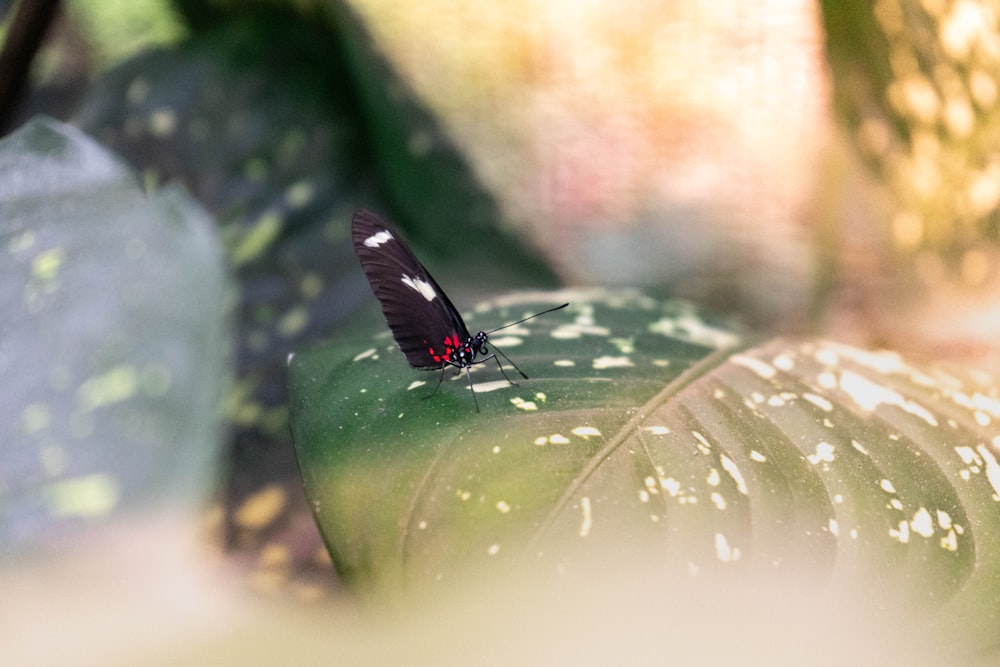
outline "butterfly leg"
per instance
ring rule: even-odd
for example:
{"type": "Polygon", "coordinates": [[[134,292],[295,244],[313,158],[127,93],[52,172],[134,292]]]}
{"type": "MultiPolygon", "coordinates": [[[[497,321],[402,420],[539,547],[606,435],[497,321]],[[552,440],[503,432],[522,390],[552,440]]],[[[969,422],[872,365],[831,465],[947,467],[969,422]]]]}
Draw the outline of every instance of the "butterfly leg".
{"type": "Polygon", "coordinates": [[[477,413],[481,412],[480,411],[478,401],[473,385],[470,368],[471,367],[467,366],[465,368],[468,380],[470,390],[472,394],[474,401],[477,413]]]}
{"type": "Polygon", "coordinates": [[[447,367],[443,367],[439,376],[439,380],[434,389],[431,393],[423,397],[425,400],[430,398],[436,394],[442,383],[444,374],[447,367]]]}

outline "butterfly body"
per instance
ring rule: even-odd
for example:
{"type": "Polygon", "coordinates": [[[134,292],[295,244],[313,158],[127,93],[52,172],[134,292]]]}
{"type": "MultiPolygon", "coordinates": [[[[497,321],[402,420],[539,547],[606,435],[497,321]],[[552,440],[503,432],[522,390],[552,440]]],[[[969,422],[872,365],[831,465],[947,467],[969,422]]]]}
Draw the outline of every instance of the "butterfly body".
{"type": "MultiPolygon", "coordinates": [[[[412,367],[425,370],[443,370],[449,367],[465,370],[472,390],[471,366],[494,359],[507,381],[512,384],[495,354],[487,348],[488,332],[480,331],[472,336],[458,311],[435,280],[394,229],[375,214],[359,209],[352,218],[352,241],[361,264],[397,344],[412,367]]],[[[503,357],[527,380],[526,375],[500,351],[503,357]]],[[[478,401],[473,388],[473,395],[478,412],[478,401]]]]}

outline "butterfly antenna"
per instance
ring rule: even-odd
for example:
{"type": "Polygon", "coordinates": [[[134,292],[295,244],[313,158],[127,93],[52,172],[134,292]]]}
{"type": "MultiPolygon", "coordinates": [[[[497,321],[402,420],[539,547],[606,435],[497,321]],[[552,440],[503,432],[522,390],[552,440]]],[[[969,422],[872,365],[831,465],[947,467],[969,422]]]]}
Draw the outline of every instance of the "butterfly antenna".
{"type": "Polygon", "coordinates": [[[485,332],[487,335],[503,329],[511,327],[542,315],[562,309],[568,306],[569,302],[563,304],[534,314],[517,321],[502,326],[490,331],[485,332]]]}

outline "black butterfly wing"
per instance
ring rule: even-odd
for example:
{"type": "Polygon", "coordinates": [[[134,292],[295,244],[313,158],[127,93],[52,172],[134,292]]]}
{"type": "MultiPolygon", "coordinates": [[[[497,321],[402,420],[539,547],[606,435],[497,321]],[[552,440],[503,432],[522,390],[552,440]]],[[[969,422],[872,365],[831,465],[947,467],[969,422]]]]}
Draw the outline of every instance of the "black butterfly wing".
{"type": "Polygon", "coordinates": [[[468,340],[469,333],[460,315],[438,284],[393,228],[373,213],[359,209],[352,218],[352,239],[355,250],[396,342],[412,367],[424,369],[438,369],[448,363],[454,350],[468,340]]]}

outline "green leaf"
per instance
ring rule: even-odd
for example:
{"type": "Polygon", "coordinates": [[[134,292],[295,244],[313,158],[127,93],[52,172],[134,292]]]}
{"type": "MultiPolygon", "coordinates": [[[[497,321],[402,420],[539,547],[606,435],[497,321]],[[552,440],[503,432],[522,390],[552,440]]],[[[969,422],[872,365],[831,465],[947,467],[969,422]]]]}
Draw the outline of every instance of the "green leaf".
{"type": "Polygon", "coordinates": [[[919,608],[949,609],[941,618],[975,628],[983,642],[996,642],[1000,618],[992,602],[1000,591],[1000,463],[1000,403],[996,387],[956,375],[914,367],[894,354],[867,352],[831,342],[775,340],[750,346],[735,333],[704,322],[688,307],[626,293],[561,294],[509,298],[474,313],[469,326],[491,328],[557,301],[571,300],[571,308],[496,334],[493,340],[533,378],[510,388],[490,363],[473,370],[482,412],[476,415],[463,376],[445,382],[435,397],[423,400],[436,381],[410,369],[386,332],[372,338],[350,337],[296,355],[290,365],[293,434],[307,493],[338,570],[348,583],[365,594],[394,594],[431,587],[467,572],[487,574],[503,564],[565,572],[590,554],[656,554],[666,569],[693,574],[806,573],[837,585],[871,581],[883,595],[900,595],[919,608]]]}
{"type": "Polygon", "coordinates": [[[0,292],[5,314],[0,334],[0,414],[0,453],[0,543],[10,550],[64,530],[163,505],[194,508],[209,489],[219,445],[219,398],[227,376],[226,353],[231,344],[227,318],[227,284],[220,247],[211,221],[190,198],[172,189],[147,198],[122,162],[75,129],[47,119],[37,119],[0,143],[0,292]]]}
{"type": "MultiPolygon", "coordinates": [[[[736,335],[704,324],[687,306],[663,305],[639,295],[614,295],[591,299],[581,293],[569,296],[571,308],[498,332],[490,339],[532,378],[511,388],[491,362],[472,369],[482,414],[476,414],[465,375],[445,374],[446,380],[433,398],[424,399],[433,389],[439,374],[414,371],[407,364],[384,327],[377,336],[338,337],[336,343],[297,354],[289,367],[294,439],[307,490],[341,575],[360,588],[381,588],[399,578],[430,575],[479,556],[488,558],[499,525],[515,529],[521,542],[530,538],[586,463],[606,445],[606,438],[630,422],[632,410],[722,343],[735,343],[736,335]],[[415,523],[399,532],[400,521],[415,523]]],[[[568,299],[564,293],[550,298],[509,298],[498,308],[476,311],[466,320],[471,328],[491,329],[568,299]]],[[[518,552],[512,542],[502,542],[504,556],[518,552]]]]}

